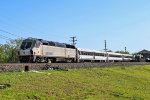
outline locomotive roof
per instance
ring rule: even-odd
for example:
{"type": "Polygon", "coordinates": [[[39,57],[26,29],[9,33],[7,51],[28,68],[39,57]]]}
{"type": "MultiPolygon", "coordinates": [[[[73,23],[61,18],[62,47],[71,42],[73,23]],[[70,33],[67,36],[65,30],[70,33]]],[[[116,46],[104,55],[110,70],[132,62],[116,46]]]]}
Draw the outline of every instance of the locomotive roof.
{"type": "Polygon", "coordinates": [[[43,43],[46,43],[52,46],[64,47],[69,48],[75,48],[75,46],[70,44],[57,42],[53,41],[49,41],[42,39],[30,38],[26,38],[28,39],[24,39],[24,41],[28,41],[37,40],[43,43]]]}
{"type": "Polygon", "coordinates": [[[74,47],[76,46],[65,43],[61,43],[52,41],[42,40],[44,39],[37,39],[40,41],[46,43],[51,43],[52,44],[53,42],[53,46],[63,47],[72,48],[76,48],[74,47]]]}

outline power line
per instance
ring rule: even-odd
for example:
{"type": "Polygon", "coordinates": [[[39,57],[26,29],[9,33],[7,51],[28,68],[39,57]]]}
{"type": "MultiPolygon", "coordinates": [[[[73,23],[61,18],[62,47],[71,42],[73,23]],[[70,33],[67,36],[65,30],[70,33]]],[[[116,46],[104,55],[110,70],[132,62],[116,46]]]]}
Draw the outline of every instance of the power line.
{"type": "Polygon", "coordinates": [[[6,40],[10,40],[6,38],[5,38],[2,36],[0,36],[0,38],[6,40]]]}
{"type": "MultiPolygon", "coordinates": [[[[14,26],[18,28],[16,29],[25,30],[26,32],[26,28],[24,28],[28,26],[29,27],[32,29],[33,29],[33,25],[32,27],[31,25],[27,23],[28,24],[23,23],[20,23],[19,27],[17,22],[17,26],[13,23],[9,23],[6,21],[11,20],[12,20],[11,17],[7,16],[0,16],[3,20],[0,20],[4,23],[6,24],[4,25],[10,26],[14,26]],[[31,26],[29,26],[29,25],[30,25],[31,26]],[[22,28],[22,26],[23,26],[23,27],[22,28]]],[[[22,36],[19,36],[17,35],[7,31],[0,29],[0,31],[10,34],[8,33],[12,34],[10,35],[14,34],[12,35],[18,38],[19,37],[20,38],[21,37],[22,39],[22,36]]],[[[40,34],[40,35],[45,37],[49,36],[49,34],[44,34],[45,35],[41,34],[46,32],[42,32],[40,29],[40,32],[37,33],[40,34]]],[[[51,34],[50,33],[51,36],[55,37],[59,37],[62,38],[62,36],[61,35],[51,34]]],[[[35,38],[35,34],[31,33],[33,32],[28,32],[29,34],[30,35],[26,34],[28,37],[31,37],[32,34],[35,38]]],[[[36,24],[38,24],[37,22],[36,24]]]]}
{"type": "Polygon", "coordinates": [[[75,47],[76,43],[76,40],[77,42],[76,37],[77,36],[69,37],[73,40],[71,40],[73,46],[74,45],[75,47]]]}
{"type": "MultiPolygon", "coordinates": [[[[11,18],[7,16],[3,16],[4,17],[0,16],[2,18],[4,19],[2,20],[5,23],[5,25],[7,25],[7,26],[15,26],[15,28],[20,29],[20,30],[25,30],[26,31],[27,26],[30,27],[31,29],[33,29],[33,26],[30,25],[30,24],[21,23],[19,25],[17,24],[17,26],[14,23],[8,23],[6,20],[11,20],[11,18]],[[4,20],[5,20],[5,21],[4,20]],[[29,25],[30,25],[30,26],[29,25]],[[22,26],[23,26],[23,27],[22,26]]],[[[0,29],[0,31],[4,32],[9,34],[10,33],[12,35],[18,38],[18,37],[20,38],[20,37],[22,37],[22,36],[19,36],[10,32],[0,29]]],[[[41,31],[37,33],[45,37],[49,36],[49,34],[44,34],[44,35],[42,33],[46,33],[41,31]]],[[[31,37],[31,35],[34,35],[35,36],[35,34],[32,33],[32,32],[28,32],[29,33],[29,35],[28,34],[26,34],[28,37],[31,37]]],[[[56,35],[56,34],[50,34],[52,36],[52,35],[56,37],[60,37],[60,35],[56,35]]],[[[62,38],[62,37],[61,37],[62,38]]]]}
{"type": "Polygon", "coordinates": [[[7,31],[0,29],[0,31],[5,33],[9,34],[18,38],[19,38],[21,37],[17,35],[7,31]]]}
{"type": "Polygon", "coordinates": [[[0,36],[2,39],[9,40],[9,41],[13,39],[10,38],[0,34],[0,36]]]}

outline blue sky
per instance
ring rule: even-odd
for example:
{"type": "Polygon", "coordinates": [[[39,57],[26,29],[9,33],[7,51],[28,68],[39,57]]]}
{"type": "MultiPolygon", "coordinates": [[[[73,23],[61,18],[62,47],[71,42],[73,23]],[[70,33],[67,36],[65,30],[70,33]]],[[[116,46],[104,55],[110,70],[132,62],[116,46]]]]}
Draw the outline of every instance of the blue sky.
{"type": "MultiPolygon", "coordinates": [[[[150,50],[150,45],[149,47],[150,39],[150,0],[0,0],[0,30],[4,30],[12,33],[20,37],[24,37],[25,38],[29,37],[42,38],[42,39],[56,41],[61,42],[70,43],[70,36],[76,36],[78,41],[76,47],[100,50],[104,49],[104,40],[107,40],[107,45],[108,49],[110,49],[114,51],[119,50],[124,50],[126,45],[128,51],[132,53],[137,52],[143,49],[147,49],[150,50]]],[[[0,34],[15,40],[16,37],[7,33],[0,31],[0,34]]],[[[5,43],[7,39],[3,39],[1,35],[0,38],[0,43],[5,43]]]]}

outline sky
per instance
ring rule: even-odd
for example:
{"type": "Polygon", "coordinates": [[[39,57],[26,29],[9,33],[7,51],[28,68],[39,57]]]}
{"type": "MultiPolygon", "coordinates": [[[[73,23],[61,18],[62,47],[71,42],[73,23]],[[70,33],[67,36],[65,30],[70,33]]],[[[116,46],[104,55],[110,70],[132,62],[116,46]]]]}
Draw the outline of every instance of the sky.
{"type": "Polygon", "coordinates": [[[0,0],[0,43],[4,44],[9,39],[7,38],[14,39],[22,37],[26,38],[30,37],[43,39],[51,41],[55,41],[63,43],[71,43],[71,37],[76,36],[77,42],[76,47],[82,48],[100,50],[104,49],[104,40],[108,41],[107,42],[107,49],[114,51],[122,50],[126,47],[128,52],[132,53],[140,51],[144,49],[150,50],[150,0],[0,0]]]}

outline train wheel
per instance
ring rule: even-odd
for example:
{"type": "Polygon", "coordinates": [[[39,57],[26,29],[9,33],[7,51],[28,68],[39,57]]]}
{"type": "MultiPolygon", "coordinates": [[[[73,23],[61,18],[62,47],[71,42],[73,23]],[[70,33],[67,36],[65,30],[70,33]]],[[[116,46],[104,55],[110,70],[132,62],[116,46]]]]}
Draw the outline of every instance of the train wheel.
{"type": "Polygon", "coordinates": [[[41,60],[38,56],[35,61],[37,63],[41,62],[41,60]]]}
{"type": "Polygon", "coordinates": [[[45,58],[45,63],[48,63],[49,61],[49,59],[47,58],[45,58]]]}
{"type": "Polygon", "coordinates": [[[76,62],[74,58],[72,58],[71,60],[72,64],[74,62],[76,62]]]}
{"type": "Polygon", "coordinates": [[[56,58],[53,58],[51,62],[54,63],[56,62],[56,58]]]}

